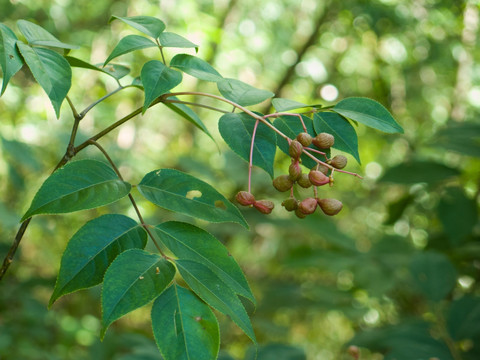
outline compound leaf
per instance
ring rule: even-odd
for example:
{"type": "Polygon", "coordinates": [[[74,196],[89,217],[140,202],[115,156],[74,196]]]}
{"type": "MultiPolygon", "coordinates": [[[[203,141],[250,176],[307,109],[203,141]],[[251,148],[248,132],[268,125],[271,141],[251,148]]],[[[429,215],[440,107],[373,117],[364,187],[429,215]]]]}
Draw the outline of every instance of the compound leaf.
{"type": "Polygon", "coordinates": [[[36,214],[54,214],[74,212],[80,210],[96,208],[116,201],[127,195],[130,191],[132,185],[119,179],[115,172],[109,166],[102,162],[88,159],[69,163],[56,171],[45,180],[36,194],[29,208],[21,220],[23,221],[36,214]]]}

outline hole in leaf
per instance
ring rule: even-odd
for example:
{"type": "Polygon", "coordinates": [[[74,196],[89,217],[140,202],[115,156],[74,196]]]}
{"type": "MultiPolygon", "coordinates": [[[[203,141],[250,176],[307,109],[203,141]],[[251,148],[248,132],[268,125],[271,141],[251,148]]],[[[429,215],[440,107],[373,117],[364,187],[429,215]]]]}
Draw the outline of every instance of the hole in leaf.
{"type": "Polygon", "coordinates": [[[198,190],[191,190],[187,192],[186,197],[188,199],[200,198],[202,196],[202,192],[198,190]]]}

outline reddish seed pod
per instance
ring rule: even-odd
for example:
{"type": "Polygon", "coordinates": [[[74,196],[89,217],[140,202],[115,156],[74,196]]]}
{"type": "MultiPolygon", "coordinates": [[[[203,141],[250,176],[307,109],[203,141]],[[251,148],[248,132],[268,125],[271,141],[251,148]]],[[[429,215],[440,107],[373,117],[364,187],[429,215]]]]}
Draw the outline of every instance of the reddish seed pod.
{"type": "Polygon", "coordinates": [[[296,138],[304,147],[306,147],[312,144],[312,136],[309,134],[305,132],[301,132],[303,133],[299,133],[296,138]]]}
{"type": "Polygon", "coordinates": [[[347,165],[347,161],[348,161],[346,157],[342,155],[336,155],[333,159],[332,157],[330,164],[334,167],[338,169],[342,169],[347,165]]]}
{"type": "Polygon", "coordinates": [[[278,191],[283,192],[290,190],[292,187],[294,182],[293,181],[289,176],[290,175],[281,175],[279,176],[273,180],[273,185],[278,191]]]}
{"type": "Polygon", "coordinates": [[[318,203],[320,207],[325,214],[329,216],[333,216],[337,214],[342,210],[343,206],[342,202],[336,199],[317,199],[318,203]]]}
{"type": "Polygon", "coordinates": [[[360,357],[360,351],[358,347],[354,345],[352,345],[348,347],[347,351],[349,355],[353,357],[353,359],[358,360],[360,357]]]}
{"type": "Polygon", "coordinates": [[[334,144],[334,136],[328,133],[318,133],[316,137],[312,139],[313,144],[317,147],[321,149],[327,149],[333,146],[334,144]]]}
{"type": "Polygon", "coordinates": [[[298,161],[294,161],[289,167],[289,176],[292,181],[296,181],[300,176],[302,174],[302,170],[298,161]]]}
{"type": "Polygon", "coordinates": [[[306,198],[300,202],[298,207],[301,212],[305,214],[311,214],[314,212],[315,212],[317,205],[317,199],[313,198],[306,198]]]}
{"type": "Polygon", "coordinates": [[[270,214],[272,211],[274,207],[274,203],[270,201],[266,200],[260,200],[255,202],[254,201],[253,205],[257,210],[263,214],[270,214]]]}
{"type": "Polygon", "coordinates": [[[313,185],[317,186],[321,186],[329,183],[330,182],[330,178],[321,172],[316,170],[311,170],[308,175],[310,181],[313,185]]]}
{"type": "Polygon", "coordinates": [[[255,200],[254,196],[250,193],[246,191],[241,191],[237,193],[236,198],[237,202],[241,204],[242,205],[247,206],[252,205],[255,201],[255,200]]]}
{"type": "MultiPolygon", "coordinates": [[[[322,172],[323,174],[328,175],[330,169],[326,166],[322,164],[319,164],[318,166],[318,171],[322,172]]],[[[315,167],[314,169],[311,170],[317,170],[315,167]]]]}
{"type": "Polygon", "coordinates": [[[289,199],[285,199],[282,203],[282,206],[288,211],[293,211],[297,209],[298,207],[298,201],[294,198],[287,198],[289,199]]]}
{"type": "Polygon", "coordinates": [[[297,180],[298,185],[299,185],[303,188],[309,188],[313,184],[310,182],[308,174],[302,173],[297,180]]]}
{"type": "Polygon", "coordinates": [[[289,154],[292,158],[296,160],[299,159],[303,151],[303,146],[300,142],[296,140],[292,140],[289,147],[289,154]]]}

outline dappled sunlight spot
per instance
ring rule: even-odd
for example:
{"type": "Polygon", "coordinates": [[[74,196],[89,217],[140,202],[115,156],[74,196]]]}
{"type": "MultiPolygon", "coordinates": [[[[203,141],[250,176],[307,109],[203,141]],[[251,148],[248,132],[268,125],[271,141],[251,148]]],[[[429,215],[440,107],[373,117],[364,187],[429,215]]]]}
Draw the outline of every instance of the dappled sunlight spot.
{"type": "Polygon", "coordinates": [[[320,94],[323,99],[327,101],[332,101],[336,100],[339,94],[338,90],[335,86],[331,84],[326,84],[328,85],[323,86],[320,91],[320,94]]]}
{"type": "Polygon", "coordinates": [[[192,200],[196,198],[200,198],[202,196],[202,192],[198,190],[189,190],[185,196],[188,199],[192,200]]]}
{"type": "Polygon", "coordinates": [[[132,124],[128,123],[123,125],[119,131],[117,138],[117,144],[120,148],[124,149],[128,149],[132,147],[134,143],[135,137],[135,128],[132,124]]]}
{"type": "Polygon", "coordinates": [[[466,290],[470,289],[475,282],[475,279],[469,276],[465,275],[464,276],[460,276],[458,280],[459,285],[465,290],[466,290]]]}
{"type": "Polygon", "coordinates": [[[379,163],[375,162],[371,162],[367,164],[365,168],[365,177],[372,179],[377,179],[381,174],[383,169],[381,165],[379,163]]]}
{"type": "Polygon", "coordinates": [[[363,320],[368,324],[373,325],[378,322],[378,321],[380,317],[378,311],[374,309],[371,309],[364,315],[363,320]]]}

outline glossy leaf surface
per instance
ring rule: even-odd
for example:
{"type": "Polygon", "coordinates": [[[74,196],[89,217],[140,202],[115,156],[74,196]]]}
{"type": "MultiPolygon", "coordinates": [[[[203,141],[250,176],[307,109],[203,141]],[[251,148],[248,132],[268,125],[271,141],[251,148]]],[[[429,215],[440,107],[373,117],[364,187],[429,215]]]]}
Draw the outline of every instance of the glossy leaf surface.
{"type": "Polygon", "coordinates": [[[145,112],[152,102],[158,97],[181,83],[182,79],[182,73],[167,67],[160,61],[156,60],[151,60],[144,65],[141,71],[141,79],[145,92],[145,99],[143,107],[143,112],[145,112]]]}
{"type": "Polygon", "coordinates": [[[250,85],[238,80],[234,79],[225,78],[217,83],[218,89],[223,96],[227,99],[232,101],[242,106],[248,106],[257,104],[262,102],[274,96],[272,92],[266,90],[258,89],[250,85]]]}
{"type": "Polygon", "coordinates": [[[219,334],[219,327],[217,319],[211,309],[195,295],[190,291],[180,286],[173,284],[156,299],[153,305],[151,314],[153,331],[156,342],[165,360],[191,360],[196,359],[213,360],[217,359],[220,341],[219,334]]]}
{"type": "Polygon", "coordinates": [[[145,198],[160,207],[212,222],[235,222],[240,224],[247,228],[248,226],[238,209],[222,195],[210,185],[190,175],[174,169],[160,169],[148,173],[137,186],[138,189],[145,198]]]}
{"type": "Polygon", "coordinates": [[[191,55],[185,54],[176,54],[170,62],[170,66],[178,69],[192,76],[202,80],[216,82],[222,80],[223,78],[212,66],[205,61],[197,57],[191,55]]]}
{"type": "Polygon", "coordinates": [[[46,179],[36,194],[28,210],[23,217],[22,221],[36,214],[52,214],[67,213],[86,209],[90,209],[105,205],[121,199],[129,193],[131,188],[130,184],[119,179],[115,172],[109,166],[102,162],[94,160],[79,160],[68,164],[54,172],[51,176],[46,179]]]}
{"type": "Polygon", "coordinates": [[[55,287],[49,305],[51,306],[55,300],[64,295],[79,290],[94,286],[102,282],[105,272],[114,259],[125,250],[135,248],[143,249],[147,241],[147,235],[143,227],[130,218],[120,214],[106,214],[88,222],[77,231],[69,241],[62,257],[61,264],[55,287]]]}

